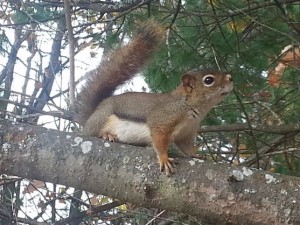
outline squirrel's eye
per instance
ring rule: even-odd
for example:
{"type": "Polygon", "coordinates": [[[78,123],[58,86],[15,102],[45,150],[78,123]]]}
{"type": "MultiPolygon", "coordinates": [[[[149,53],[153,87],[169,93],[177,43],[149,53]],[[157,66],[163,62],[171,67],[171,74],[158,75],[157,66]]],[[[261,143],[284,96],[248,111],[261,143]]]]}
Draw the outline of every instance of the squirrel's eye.
{"type": "Polygon", "coordinates": [[[207,75],[203,77],[203,81],[204,85],[208,87],[212,86],[215,82],[215,77],[212,75],[207,75]]]}

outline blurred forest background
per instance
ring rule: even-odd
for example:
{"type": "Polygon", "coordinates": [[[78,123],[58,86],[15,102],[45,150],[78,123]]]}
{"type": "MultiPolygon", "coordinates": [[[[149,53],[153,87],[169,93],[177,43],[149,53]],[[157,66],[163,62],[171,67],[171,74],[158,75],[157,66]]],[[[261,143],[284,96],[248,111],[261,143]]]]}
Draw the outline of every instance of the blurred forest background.
{"type": "MultiPolygon", "coordinates": [[[[206,117],[198,137],[199,153],[207,155],[208,160],[225,161],[231,164],[239,164],[299,177],[300,171],[300,34],[300,0],[294,0],[142,0],[7,0],[0,3],[0,117],[22,122],[32,123],[67,131],[78,131],[78,126],[69,119],[86,71],[95,67],[104,53],[130,40],[140,21],[153,18],[167,27],[166,40],[142,75],[151,91],[156,92],[164,92],[172,90],[179,82],[180,75],[185,71],[197,68],[219,68],[232,74],[235,86],[234,92],[206,117]]],[[[53,223],[60,224],[203,224],[195,218],[154,209],[141,209],[129,204],[122,204],[104,196],[97,196],[93,194],[54,184],[9,177],[2,175],[0,179],[0,224],[10,224],[10,220],[31,224],[53,223]]],[[[148,89],[139,82],[134,87],[141,90],[148,89]]]]}

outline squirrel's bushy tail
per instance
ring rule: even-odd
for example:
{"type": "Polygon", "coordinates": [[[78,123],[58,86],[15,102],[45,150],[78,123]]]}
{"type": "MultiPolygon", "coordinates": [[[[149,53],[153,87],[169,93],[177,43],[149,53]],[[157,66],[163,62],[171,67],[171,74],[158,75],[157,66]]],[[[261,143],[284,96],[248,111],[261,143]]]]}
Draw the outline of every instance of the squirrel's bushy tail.
{"type": "Polygon", "coordinates": [[[95,70],[91,71],[81,92],[78,99],[79,102],[77,110],[79,114],[78,122],[83,125],[94,111],[99,104],[101,102],[106,98],[112,95],[118,86],[122,84],[126,81],[134,77],[143,67],[151,57],[155,49],[159,46],[160,42],[164,39],[165,31],[162,27],[152,20],[143,23],[131,41],[126,45],[118,48],[103,58],[99,65],[95,70]]]}

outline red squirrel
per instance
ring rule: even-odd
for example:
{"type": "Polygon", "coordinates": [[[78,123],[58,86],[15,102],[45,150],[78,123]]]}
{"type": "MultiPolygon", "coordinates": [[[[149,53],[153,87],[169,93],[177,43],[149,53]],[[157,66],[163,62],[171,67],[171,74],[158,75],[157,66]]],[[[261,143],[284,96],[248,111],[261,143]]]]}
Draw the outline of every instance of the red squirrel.
{"type": "Polygon", "coordinates": [[[86,83],[80,94],[79,107],[80,122],[83,127],[83,134],[108,139],[106,140],[138,145],[143,145],[152,144],[157,155],[160,166],[160,170],[168,175],[174,173],[173,158],[168,157],[168,147],[170,143],[174,143],[186,156],[196,157],[194,142],[200,123],[209,111],[220,102],[222,101],[233,88],[233,83],[231,75],[217,70],[205,70],[186,72],[181,77],[181,83],[176,89],[169,93],[145,93],[129,92],[114,96],[113,93],[119,85],[132,78],[143,69],[143,66],[150,61],[151,57],[164,38],[165,34],[165,30],[155,22],[151,20],[142,25],[138,30],[136,34],[128,44],[117,49],[104,58],[96,69],[91,71],[86,83]]]}

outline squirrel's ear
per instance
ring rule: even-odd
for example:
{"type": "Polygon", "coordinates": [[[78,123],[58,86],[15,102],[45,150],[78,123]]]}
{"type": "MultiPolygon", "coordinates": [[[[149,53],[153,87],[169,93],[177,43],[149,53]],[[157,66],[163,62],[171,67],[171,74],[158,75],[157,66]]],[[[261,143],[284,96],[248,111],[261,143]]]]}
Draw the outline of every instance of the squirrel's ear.
{"type": "Polygon", "coordinates": [[[183,86],[188,87],[190,87],[195,88],[196,80],[197,79],[193,76],[188,74],[184,74],[181,78],[181,82],[183,86]]]}

